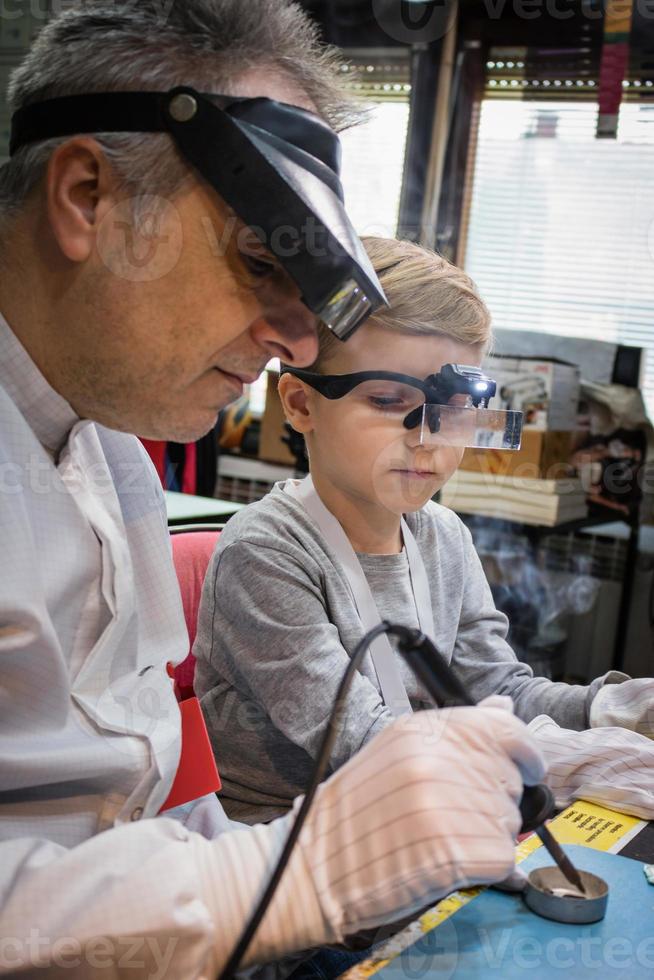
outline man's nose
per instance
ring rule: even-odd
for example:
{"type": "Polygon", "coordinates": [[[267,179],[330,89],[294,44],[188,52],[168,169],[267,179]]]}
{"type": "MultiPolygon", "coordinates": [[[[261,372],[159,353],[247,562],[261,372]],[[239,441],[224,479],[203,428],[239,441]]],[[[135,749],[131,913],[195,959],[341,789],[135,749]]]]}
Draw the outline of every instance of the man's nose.
{"type": "Polygon", "coordinates": [[[298,367],[308,366],[316,360],[318,354],[317,317],[297,297],[268,310],[250,327],[253,340],[267,352],[271,358],[278,357],[285,363],[298,367]]]}

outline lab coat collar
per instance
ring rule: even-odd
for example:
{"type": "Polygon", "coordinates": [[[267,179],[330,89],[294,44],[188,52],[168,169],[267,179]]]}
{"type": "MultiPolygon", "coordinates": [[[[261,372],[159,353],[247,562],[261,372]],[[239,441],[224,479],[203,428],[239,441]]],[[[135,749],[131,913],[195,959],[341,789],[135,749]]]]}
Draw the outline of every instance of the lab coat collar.
{"type": "Polygon", "coordinates": [[[56,458],[67,441],[71,430],[79,419],[69,403],[51,387],[18,339],[0,312],[0,386],[5,388],[41,444],[56,458]]]}

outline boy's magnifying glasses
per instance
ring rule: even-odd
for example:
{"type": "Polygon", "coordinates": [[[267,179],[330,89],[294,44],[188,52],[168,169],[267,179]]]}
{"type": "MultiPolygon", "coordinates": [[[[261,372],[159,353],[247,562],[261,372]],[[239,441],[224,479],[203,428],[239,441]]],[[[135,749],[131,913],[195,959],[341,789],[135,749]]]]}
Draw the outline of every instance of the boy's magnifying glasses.
{"type": "Polygon", "coordinates": [[[369,371],[340,375],[323,375],[297,369],[285,369],[329,399],[350,398],[366,405],[374,412],[392,418],[409,430],[419,428],[420,445],[518,450],[521,442],[522,412],[490,410],[487,405],[496,392],[496,383],[476,366],[445,364],[440,371],[422,380],[408,375],[384,371],[369,371]]]}

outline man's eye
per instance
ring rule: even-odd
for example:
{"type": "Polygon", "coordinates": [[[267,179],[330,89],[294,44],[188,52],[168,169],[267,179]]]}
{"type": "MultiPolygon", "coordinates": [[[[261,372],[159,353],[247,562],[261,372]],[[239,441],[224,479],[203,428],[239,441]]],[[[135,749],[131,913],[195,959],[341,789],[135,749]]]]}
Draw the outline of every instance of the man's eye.
{"type": "Polygon", "coordinates": [[[248,272],[256,278],[261,279],[274,274],[278,268],[277,264],[272,260],[268,260],[264,257],[254,255],[247,253],[242,253],[243,260],[248,272]]]}

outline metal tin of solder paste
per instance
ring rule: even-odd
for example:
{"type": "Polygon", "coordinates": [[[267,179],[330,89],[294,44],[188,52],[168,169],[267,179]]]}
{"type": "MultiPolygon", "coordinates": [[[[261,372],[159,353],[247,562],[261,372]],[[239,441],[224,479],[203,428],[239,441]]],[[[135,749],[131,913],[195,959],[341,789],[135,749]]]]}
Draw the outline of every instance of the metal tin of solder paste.
{"type": "Polygon", "coordinates": [[[585,890],[585,896],[565,896],[553,894],[552,889],[574,890],[557,866],[548,866],[532,870],[529,874],[523,896],[525,903],[536,914],[555,921],[580,924],[592,923],[600,920],[605,916],[608,900],[608,885],[602,878],[589,872],[579,871],[585,890]]]}

